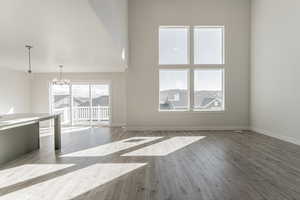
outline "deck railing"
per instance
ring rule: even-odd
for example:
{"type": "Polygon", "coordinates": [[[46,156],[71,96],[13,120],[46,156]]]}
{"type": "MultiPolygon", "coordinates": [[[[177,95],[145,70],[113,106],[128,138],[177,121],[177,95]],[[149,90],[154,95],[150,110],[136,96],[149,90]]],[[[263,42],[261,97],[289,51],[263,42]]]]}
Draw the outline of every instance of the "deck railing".
{"type": "MultiPolygon", "coordinates": [[[[110,107],[108,106],[94,106],[92,107],[72,107],[72,111],[73,121],[90,121],[88,120],[97,121],[108,121],[110,118],[110,107]]],[[[66,108],[55,109],[54,112],[54,113],[63,115],[62,116],[62,122],[64,123],[68,123],[71,121],[70,112],[70,108],[66,107],[66,108]]]]}

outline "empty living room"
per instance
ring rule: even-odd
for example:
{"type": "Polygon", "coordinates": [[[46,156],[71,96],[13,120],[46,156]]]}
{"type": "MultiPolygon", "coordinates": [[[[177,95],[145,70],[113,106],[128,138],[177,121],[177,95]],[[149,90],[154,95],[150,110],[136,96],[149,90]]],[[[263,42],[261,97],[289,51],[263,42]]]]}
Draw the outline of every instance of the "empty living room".
{"type": "Polygon", "coordinates": [[[300,0],[295,0],[0,0],[0,200],[300,200],[300,91],[298,86],[300,79],[299,55],[300,51],[300,29],[298,25],[300,17],[300,0]]]}

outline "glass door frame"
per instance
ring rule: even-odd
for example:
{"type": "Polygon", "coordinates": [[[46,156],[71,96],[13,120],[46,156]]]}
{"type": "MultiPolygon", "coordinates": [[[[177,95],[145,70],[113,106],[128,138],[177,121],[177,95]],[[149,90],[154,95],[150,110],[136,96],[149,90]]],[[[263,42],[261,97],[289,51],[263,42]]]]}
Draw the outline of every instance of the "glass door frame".
{"type": "MultiPolygon", "coordinates": [[[[70,123],[66,125],[69,125],[74,126],[73,113],[74,106],[73,105],[73,93],[72,89],[73,85],[88,85],[89,87],[89,103],[90,101],[89,107],[89,111],[90,115],[89,124],[88,126],[93,126],[92,121],[92,98],[93,100],[92,91],[92,85],[107,85],[109,89],[109,106],[110,114],[107,126],[112,124],[112,86],[111,81],[74,81],[76,82],[72,82],[69,84],[70,106],[69,112],[70,118],[70,123]]],[[[53,85],[50,81],[49,86],[49,109],[50,113],[54,113],[54,107],[53,94],[52,87],[53,85]]],[[[101,125],[101,122],[99,122],[99,125],[101,125]]]]}

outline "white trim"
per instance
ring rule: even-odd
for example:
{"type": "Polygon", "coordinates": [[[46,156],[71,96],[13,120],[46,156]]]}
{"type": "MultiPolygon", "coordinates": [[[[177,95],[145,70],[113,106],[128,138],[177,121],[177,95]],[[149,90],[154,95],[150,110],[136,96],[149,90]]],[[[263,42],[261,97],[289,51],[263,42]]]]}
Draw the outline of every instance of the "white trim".
{"type": "Polygon", "coordinates": [[[205,109],[201,110],[196,110],[194,109],[190,111],[191,110],[184,109],[186,110],[158,110],[159,113],[167,113],[184,114],[192,114],[190,115],[194,114],[196,115],[205,114],[222,114],[228,112],[225,110],[203,110],[205,109]]]}
{"type": "Polygon", "coordinates": [[[190,71],[189,69],[189,83],[188,81],[189,87],[189,91],[188,95],[189,93],[188,102],[189,100],[188,104],[189,106],[188,109],[189,107],[189,112],[193,112],[194,110],[194,103],[195,103],[194,99],[195,101],[194,96],[195,92],[194,88],[195,90],[194,78],[194,74],[195,70],[191,69],[190,71]]]}
{"type": "Polygon", "coordinates": [[[72,89],[73,85],[71,83],[69,88],[70,100],[70,113],[69,111],[70,117],[70,123],[72,127],[74,125],[73,118],[73,106],[74,102],[73,95],[73,87],[72,89]]]}
{"type": "Polygon", "coordinates": [[[289,136],[281,135],[277,133],[275,133],[272,131],[262,129],[254,127],[251,127],[250,130],[256,133],[265,135],[281,140],[292,143],[298,145],[300,145],[300,139],[294,138],[289,136]]]}
{"type": "MultiPolygon", "coordinates": [[[[93,107],[92,102],[93,99],[92,94],[92,87],[90,83],[89,86],[89,113],[90,117],[89,122],[90,126],[92,126],[92,105],[93,107]]],[[[73,104],[72,106],[74,106],[73,104]]]]}
{"type": "Polygon", "coordinates": [[[121,128],[126,127],[126,123],[113,123],[109,125],[109,127],[114,128],[121,128]]]}
{"type": "Polygon", "coordinates": [[[229,126],[209,127],[201,126],[197,127],[183,126],[178,127],[172,126],[165,127],[151,126],[127,126],[126,129],[128,131],[230,131],[245,130],[249,130],[249,127],[247,126],[229,126]]]}

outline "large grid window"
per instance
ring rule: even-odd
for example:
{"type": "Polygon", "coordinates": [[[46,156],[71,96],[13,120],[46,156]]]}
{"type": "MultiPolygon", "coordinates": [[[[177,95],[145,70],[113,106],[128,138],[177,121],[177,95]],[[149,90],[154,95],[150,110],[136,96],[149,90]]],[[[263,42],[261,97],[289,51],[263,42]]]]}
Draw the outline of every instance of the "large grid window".
{"type": "Polygon", "coordinates": [[[63,124],[66,124],[70,123],[71,117],[70,118],[70,113],[71,97],[70,90],[69,86],[65,85],[52,85],[51,92],[52,90],[52,113],[55,114],[61,114],[62,118],[61,120],[63,124]]]}
{"type": "Polygon", "coordinates": [[[159,74],[160,76],[160,91],[159,95],[160,101],[160,108],[158,108],[162,111],[184,111],[188,110],[189,102],[189,98],[188,77],[188,70],[160,70],[159,74]]]}
{"type": "Polygon", "coordinates": [[[162,68],[159,71],[159,111],[222,111],[225,109],[224,72],[225,59],[224,44],[224,27],[220,26],[207,26],[203,27],[199,26],[191,27],[187,26],[181,27],[170,27],[164,26],[159,28],[159,64],[162,68]]]}

